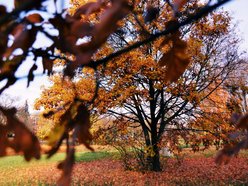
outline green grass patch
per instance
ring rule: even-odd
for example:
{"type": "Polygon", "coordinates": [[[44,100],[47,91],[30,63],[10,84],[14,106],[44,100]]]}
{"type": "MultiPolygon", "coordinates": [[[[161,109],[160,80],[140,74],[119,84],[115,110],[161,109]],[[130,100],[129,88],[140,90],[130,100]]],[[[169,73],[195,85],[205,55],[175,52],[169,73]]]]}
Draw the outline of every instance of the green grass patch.
{"type": "MultiPolygon", "coordinates": [[[[37,169],[41,170],[45,167],[56,167],[56,164],[61,161],[65,159],[66,155],[65,153],[58,153],[51,157],[52,158],[47,159],[46,155],[42,155],[41,159],[39,160],[33,160],[29,162],[25,161],[23,156],[18,155],[14,156],[11,156],[0,158],[0,185],[7,186],[14,186],[25,185],[30,186],[34,185],[45,186],[52,186],[56,184],[53,184],[47,183],[36,178],[32,178],[32,175],[30,175],[30,180],[26,178],[27,174],[32,174],[32,170],[30,173],[30,170],[34,169],[34,171],[37,169]],[[24,174],[25,178],[21,175],[24,174]]],[[[102,159],[112,157],[115,153],[103,151],[99,151],[101,152],[77,152],[75,156],[75,160],[77,163],[80,162],[88,162],[102,159]]],[[[33,174],[36,175],[37,173],[33,174]]]]}
{"type": "Polygon", "coordinates": [[[90,152],[80,153],[76,153],[76,162],[87,162],[91,161],[98,160],[109,157],[112,157],[113,155],[112,151],[111,153],[109,152],[104,151],[102,152],[90,152]]]}
{"type": "MultiPolygon", "coordinates": [[[[0,158],[0,170],[12,169],[16,168],[34,166],[38,165],[47,164],[56,163],[65,159],[66,154],[64,153],[58,153],[51,157],[52,158],[47,159],[46,155],[42,155],[41,159],[39,160],[33,160],[29,162],[27,162],[25,161],[23,156],[19,155],[15,156],[11,156],[0,158]]],[[[76,162],[86,162],[103,159],[103,158],[112,157],[112,153],[102,151],[104,152],[80,152],[76,153],[76,162]]]]}

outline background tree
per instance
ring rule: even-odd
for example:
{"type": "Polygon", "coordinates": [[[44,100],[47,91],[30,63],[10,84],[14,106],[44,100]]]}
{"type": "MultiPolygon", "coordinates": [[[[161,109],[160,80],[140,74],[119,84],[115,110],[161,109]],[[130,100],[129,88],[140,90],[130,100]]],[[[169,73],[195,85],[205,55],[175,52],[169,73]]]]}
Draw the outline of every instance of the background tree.
{"type": "Polygon", "coordinates": [[[225,88],[229,93],[227,105],[230,110],[234,113],[240,114],[244,114],[247,113],[248,109],[247,101],[248,97],[247,98],[248,90],[248,82],[247,69],[248,71],[247,59],[243,59],[243,64],[238,67],[232,74],[231,76],[225,84],[225,88]]]}

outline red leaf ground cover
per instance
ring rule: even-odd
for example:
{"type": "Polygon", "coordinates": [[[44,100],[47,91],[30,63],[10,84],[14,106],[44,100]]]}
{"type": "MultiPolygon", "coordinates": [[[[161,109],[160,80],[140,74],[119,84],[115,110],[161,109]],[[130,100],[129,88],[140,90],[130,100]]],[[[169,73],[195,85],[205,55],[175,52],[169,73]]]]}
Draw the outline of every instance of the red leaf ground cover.
{"type": "MultiPolygon", "coordinates": [[[[244,157],[234,158],[228,165],[218,166],[214,163],[214,158],[199,157],[195,158],[185,158],[181,165],[177,160],[172,157],[164,162],[164,167],[163,172],[156,173],[152,172],[146,172],[144,173],[132,171],[124,171],[119,160],[105,159],[88,162],[77,163],[73,171],[73,185],[117,185],[119,186],[134,185],[138,186],[149,185],[155,186],[160,185],[230,185],[248,185],[248,158],[244,157]]],[[[16,175],[21,175],[21,179],[31,185],[39,185],[37,184],[51,185],[55,184],[61,173],[56,168],[56,164],[50,164],[49,166],[43,165],[36,167],[30,167],[23,169],[13,170],[13,180],[17,179],[16,175]]],[[[4,177],[4,175],[0,176],[0,177],[4,177]]]]}

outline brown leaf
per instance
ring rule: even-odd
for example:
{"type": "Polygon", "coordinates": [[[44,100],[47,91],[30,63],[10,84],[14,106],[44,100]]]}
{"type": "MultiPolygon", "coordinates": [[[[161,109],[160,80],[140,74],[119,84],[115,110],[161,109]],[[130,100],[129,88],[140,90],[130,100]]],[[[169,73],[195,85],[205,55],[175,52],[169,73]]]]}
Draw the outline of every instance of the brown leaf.
{"type": "MultiPolygon", "coordinates": [[[[121,0],[119,1],[113,1],[113,3],[111,7],[107,8],[101,17],[99,23],[95,25],[94,29],[92,31],[92,38],[90,42],[86,44],[82,44],[78,46],[79,50],[83,53],[84,52],[93,54],[107,39],[111,33],[112,33],[118,28],[117,23],[120,20],[126,16],[131,9],[131,8],[125,0],[121,0]]],[[[81,65],[81,63],[77,65],[81,65]]]]}
{"type": "Polygon", "coordinates": [[[73,24],[75,20],[70,16],[66,16],[66,19],[65,19],[59,14],[54,17],[55,18],[49,19],[49,21],[52,25],[53,24],[54,27],[58,29],[59,33],[59,37],[54,37],[53,40],[55,44],[55,47],[61,50],[61,52],[65,52],[63,53],[69,52],[73,54],[79,53],[78,52],[75,48],[76,42],[78,38],[74,36],[73,32],[75,32],[75,30],[71,30],[72,24],[73,24]]]}
{"type": "MultiPolygon", "coordinates": [[[[25,124],[18,120],[14,115],[16,113],[16,109],[15,108],[7,109],[0,107],[0,109],[7,119],[7,124],[3,136],[5,136],[5,140],[3,141],[7,142],[6,141],[7,135],[4,135],[8,132],[13,132],[14,136],[12,140],[7,140],[9,142],[5,143],[8,145],[3,146],[2,142],[0,142],[1,146],[5,147],[6,148],[7,146],[12,148],[17,152],[23,152],[24,154],[25,159],[28,161],[33,157],[37,159],[41,158],[40,157],[40,150],[41,150],[39,142],[36,136],[26,128],[25,124]]],[[[4,151],[7,149],[3,149],[1,155],[4,155],[4,151]]]]}
{"type": "Polygon", "coordinates": [[[27,30],[28,29],[21,30],[22,26],[20,26],[17,31],[16,31],[14,36],[15,38],[14,43],[8,48],[7,49],[5,53],[4,52],[4,57],[8,58],[12,53],[15,49],[20,48],[22,49],[24,53],[31,47],[34,42],[36,38],[37,30],[34,28],[27,30]]]}
{"type": "Polygon", "coordinates": [[[93,54],[90,50],[87,54],[87,52],[81,53],[77,55],[76,56],[76,60],[71,63],[68,65],[67,66],[64,71],[64,74],[70,77],[73,77],[74,75],[74,70],[80,65],[78,64],[83,65],[87,64],[91,61],[91,57],[93,54]]]}
{"type": "Polygon", "coordinates": [[[106,6],[106,2],[103,0],[99,0],[96,2],[90,2],[85,4],[77,9],[77,10],[73,16],[74,18],[79,19],[81,18],[81,15],[88,15],[92,13],[99,12],[101,8],[105,7],[106,6]]]}
{"type": "Polygon", "coordinates": [[[15,36],[13,37],[15,38],[20,37],[18,36],[22,33],[26,26],[25,24],[19,24],[12,30],[11,35],[15,36]]]}
{"type": "Polygon", "coordinates": [[[32,13],[34,14],[31,14],[27,16],[26,15],[26,20],[31,23],[40,23],[44,20],[41,15],[37,13],[32,13]]]}
{"type": "Polygon", "coordinates": [[[166,68],[166,75],[165,80],[170,82],[174,82],[178,80],[179,77],[183,74],[190,62],[189,58],[187,54],[187,44],[185,41],[181,40],[178,33],[176,33],[172,35],[170,39],[172,42],[172,46],[169,51],[162,56],[158,64],[163,67],[164,65],[166,68]]]}
{"type": "Polygon", "coordinates": [[[44,74],[47,69],[48,75],[52,74],[53,62],[55,60],[51,59],[48,59],[50,58],[43,57],[42,63],[43,65],[43,72],[44,74]]]}
{"type": "Polygon", "coordinates": [[[0,33],[0,39],[1,37],[0,44],[0,56],[2,59],[2,56],[4,53],[7,47],[8,39],[8,35],[3,33],[0,33]]]}
{"type": "Polygon", "coordinates": [[[70,29],[70,31],[71,35],[72,35],[78,38],[81,38],[85,36],[90,36],[92,31],[95,28],[88,23],[89,22],[84,22],[80,20],[76,20],[78,21],[74,21],[70,29]]]}
{"type": "Polygon", "coordinates": [[[120,1],[113,1],[112,3],[112,7],[107,9],[101,17],[100,19],[100,23],[96,25],[92,35],[94,35],[93,41],[92,43],[96,46],[94,47],[98,48],[105,42],[109,35],[115,31],[118,28],[117,23],[118,21],[122,19],[128,14],[131,9],[127,1],[123,0],[118,0],[120,1]]]}
{"type": "Polygon", "coordinates": [[[82,104],[78,106],[77,110],[77,114],[74,120],[74,133],[73,135],[77,138],[79,143],[84,144],[88,149],[93,150],[91,146],[90,148],[90,144],[89,144],[92,139],[92,136],[89,130],[91,126],[90,121],[90,114],[86,106],[82,104]]]}
{"type": "Polygon", "coordinates": [[[20,56],[15,56],[12,60],[8,60],[1,64],[2,65],[1,67],[0,80],[2,80],[7,78],[7,82],[0,90],[0,94],[6,89],[10,86],[14,84],[16,81],[17,80],[14,74],[25,58],[23,55],[18,55],[20,56]]]}
{"type": "Polygon", "coordinates": [[[14,4],[15,8],[19,8],[21,6],[25,4],[28,4],[33,3],[32,5],[34,6],[29,6],[25,9],[26,11],[31,9],[34,8],[40,8],[42,0],[14,0],[14,4]]]}
{"type": "Polygon", "coordinates": [[[7,10],[5,6],[4,5],[0,5],[0,16],[2,16],[6,14],[7,12],[7,10]]]}
{"type": "Polygon", "coordinates": [[[236,126],[238,128],[243,129],[247,129],[248,131],[248,114],[247,112],[244,116],[240,117],[236,126]]]}
{"type": "MultiPolygon", "coordinates": [[[[92,55],[96,52],[107,39],[111,33],[113,33],[118,27],[117,22],[123,18],[128,14],[131,9],[131,8],[128,3],[124,0],[120,0],[118,1],[112,1],[112,6],[108,6],[104,12],[100,17],[100,20],[98,24],[97,24],[93,27],[91,27],[86,23],[75,22],[75,27],[80,27],[80,24],[82,24],[81,26],[86,28],[86,33],[83,34],[88,34],[92,36],[91,40],[76,47],[70,46],[72,47],[67,47],[77,56],[75,61],[67,67],[65,71],[67,75],[71,76],[76,68],[82,65],[88,64],[91,60],[92,55]]],[[[76,43],[77,37],[78,37],[80,33],[76,33],[74,34],[70,34],[66,36],[66,42],[71,44],[76,43]]],[[[81,11],[80,9],[80,14],[84,14],[86,10],[82,7],[81,11]]],[[[87,7],[89,6],[93,6],[92,3],[87,5],[87,7]]],[[[71,32],[76,32],[72,30],[71,30],[71,32]]],[[[101,3],[100,1],[96,3],[101,3]]]]}
{"type": "Polygon", "coordinates": [[[82,103],[78,101],[74,101],[70,106],[66,112],[61,116],[60,121],[61,121],[60,126],[64,126],[65,128],[64,132],[60,137],[55,144],[47,153],[49,158],[56,153],[62,143],[64,139],[69,138],[69,131],[73,131],[73,138],[78,140],[77,141],[80,143],[85,145],[88,149],[93,150],[89,145],[91,140],[92,140],[92,136],[90,132],[90,126],[91,128],[90,119],[90,115],[88,110],[86,106],[82,103]]]}

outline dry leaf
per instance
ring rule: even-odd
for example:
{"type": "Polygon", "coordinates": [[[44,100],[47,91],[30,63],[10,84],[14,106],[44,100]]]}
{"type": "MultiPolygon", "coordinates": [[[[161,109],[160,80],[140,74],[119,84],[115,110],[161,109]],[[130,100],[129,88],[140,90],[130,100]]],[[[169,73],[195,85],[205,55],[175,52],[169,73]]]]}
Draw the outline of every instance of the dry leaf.
{"type": "Polygon", "coordinates": [[[88,149],[93,150],[90,146],[89,143],[91,142],[92,138],[92,136],[90,132],[90,126],[91,128],[90,119],[90,115],[88,110],[86,106],[82,104],[78,106],[77,110],[77,114],[74,120],[75,120],[74,125],[74,133],[73,135],[77,138],[79,143],[82,144],[84,144],[88,149]]]}
{"type": "Polygon", "coordinates": [[[179,77],[183,74],[190,62],[189,58],[187,54],[187,43],[181,39],[180,38],[180,32],[178,31],[175,33],[173,33],[169,40],[168,39],[165,41],[171,41],[172,43],[172,45],[168,52],[163,55],[159,61],[159,63],[158,64],[163,67],[164,65],[166,68],[166,75],[165,80],[170,82],[174,82],[178,80],[179,77]]]}
{"type": "Polygon", "coordinates": [[[43,67],[43,72],[44,74],[47,69],[48,75],[48,76],[52,74],[53,63],[53,59],[48,59],[50,58],[43,57],[42,61],[43,67]]]}
{"type": "MultiPolygon", "coordinates": [[[[108,6],[104,12],[100,17],[100,19],[99,23],[94,26],[90,26],[85,23],[81,22],[82,26],[86,28],[86,32],[84,34],[92,36],[91,40],[76,47],[74,47],[74,45],[78,39],[79,33],[72,33],[67,35],[66,38],[66,43],[70,43],[71,47],[66,48],[69,49],[72,53],[76,54],[76,60],[71,64],[67,67],[65,71],[66,75],[72,76],[75,69],[81,65],[84,65],[89,63],[93,54],[96,52],[112,33],[115,32],[118,27],[117,22],[123,18],[128,14],[131,9],[131,8],[128,3],[124,0],[121,0],[117,1],[113,1],[111,5],[113,6],[108,6]]],[[[80,22],[75,22],[75,27],[80,27],[80,22]]],[[[83,8],[80,10],[80,14],[82,14],[86,12],[83,8]]],[[[92,6],[94,5],[90,4],[86,6],[92,6]]],[[[70,32],[76,32],[72,30],[71,30],[70,32]]],[[[96,3],[102,3],[100,1],[96,3]]],[[[84,35],[79,35],[82,36],[84,35]]]]}
{"type": "Polygon", "coordinates": [[[15,8],[18,8],[24,4],[33,3],[34,3],[33,6],[34,7],[29,7],[25,9],[26,11],[32,9],[30,8],[35,8],[39,9],[41,6],[41,2],[44,0],[14,0],[14,4],[15,8]]]}
{"type": "Polygon", "coordinates": [[[24,30],[21,28],[23,28],[22,24],[19,28],[18,26],[18,30],[15,31],[15,35],[14,36],[15,38],[13,44],[8,48],[7,49],[5,53],[4,52],[4,57],[8,58],[12,53],[15,49],[20,48],[23,50],[23,54],[24,53],[31,47],[34,42],[36,38],[37,30],[33,27],[32,29],[28,30],[24,28],[24,30]]]}
{"type": "Polygon", "coordinates": [[[26,15],[26,20],[27,20],[31,23],[40,23],[44,20],[43,19],[41,15],[37,13],[32,13],[34,14],[31,14],[27,16],[26,15]]]}
{"type": "Polygon", "coordinates": [[[92,13],[98,12],[102,9],[100,8],[104,8],[106,5],[105,1],[103,0],[99,0],[96,2],[91,2],[87,3],[79,8],[77,10],[73,16],[74,18],[79,19],[81,18],[81,15],[88,15],[92,13]]]}
{"type": "Polygon", "coordinates": [[[12,30],[11,35],[15,36],[14,37],[14,38],[18,38],[25,29],[26,25],[24,24],[19,24],[12,30]]]}
{"type": "Polygon", "coordinates": [[[5,6],[4,5],[0,5],[0,16],[2,16],[6,14],[7,12],[7,10],[5,6]]]}
{"type": "Polygon", "coordinates": [[[81,21],[82,20],[76,20],[78,21],[74,21],[70,29],[70,31],[71,35],[75,36],[77,38],[83,38],[85,36],[90,36],[94,28],[90,23],[81,21]]]}
{"type": "Polygon", "coordinates": [[[243,129],[247,129],[248,131],[248,114],[247,112],[244,116],[240,117],[236,126],[238,128],[243,129]]]}
{"type": "Polygon", "coordinates": [[[39,142],[36,136],[26,128],[25,124],[18,120],[15,116],[16,110],[15,108],[7,109],[0,107],[1,112],[2,112],[7,119],[7,123],[4,127],[6,128],[0,127],[0,129],[4,129],[4,132],[1,131],[2,135],[0,136],[6,139],[4,139],[0,143],[1,147],[5,149],[1,149],[1,153],[0,155],[4,155],[4,154],[6,150],[6,147],[10,147],[14,149],[16,153],[17,152],[23,152],[24,156],[27,161],[31,160],[32,157],[39,159],[40,157],[40,150],[41,150],[39,142]],[[9,140],[7,137],[7,132],[10,132],[14,134],[14,135],[13,139],[9,140]],[[1,143],[4,143],[8,145],[4,145],[1,143]]]}

